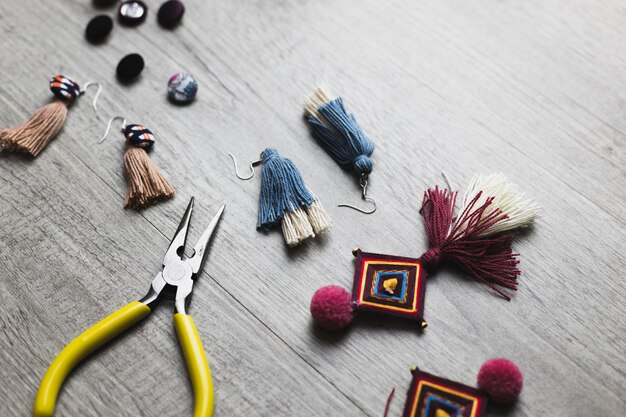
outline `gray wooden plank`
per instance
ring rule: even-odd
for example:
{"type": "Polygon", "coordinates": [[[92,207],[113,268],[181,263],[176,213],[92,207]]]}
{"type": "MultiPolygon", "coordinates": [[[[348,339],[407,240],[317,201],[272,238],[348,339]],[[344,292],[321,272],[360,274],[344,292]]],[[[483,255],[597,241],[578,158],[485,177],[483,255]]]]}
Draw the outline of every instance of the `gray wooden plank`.
{"type": "MultiPolygon", "coordinates": [[[[279,412],[305,416],[338,403],[342,413],[380,415],[391,386],[399,389],[392,411],[399,416],[411,364],[472,384],[479,365],[490,356],[509,356],[520,363],[528,378],[523,397],[514,409],[494,412],[508,416],[610,414],[623,409],[619,387],[624,386],[624,283],[618,277],[624,273],[624,145],[622,119],[623,18],[618,3],[560,2],[495,3],[486,0],[469,4],[457,1],[429,2],[281,2],[270,7],[264,2],[213,2],[195,6],[179,30],[163,33],[151,19],[137,29],[116,28],[106,45],[90,49],[78,35],[94,10],[82,1],[42,7],[34,2],[20,2],[20,8],[5,6],[2,70],[4,80],[19,78],[20,83],[0,82],[3,124],[18,122],[47,98],[45,79],[53,68],[106,83],[99,119],[94,120],[87,98],[75,104],[63,133],[34,164],[6,157],[6,200],[18,199],[22,204],[3,203],[7,234],[2,240],[17,253],[52,262],[60,281],[81,283],[83,317],[64,299],[77,289],[71,286],[56,296],[54,312],[39,313],[48,324],[66,314],[86,322],[62,330],[72,334],[110,310],[109,302],[92,306],[111,290],[111,283],[86,284],[77,277],[122,265],[116,274],[139,270],[115,245],[121,240],[138,246],[147,232],[157,243],[137,277],[140,289],[176,223],[186,199],[194,193],[201,203],[195,219],[207,218],[221,200],[229,203],[219,238],[207,271],[219,287],[200,286],[193,305],[196,321],[212,324],[217,316],[223,329],[212,343],[230,351],[237,342],[227,333],[236,322],[251,322],[237,332],[256,344],[224,359],[217,399],[224,414],[279,412]],[[508,304],[448,270],[440,271],[428,286],[426,305],[430,327],[420,336],[411,326],[383,320],[357,324],[344,337],[331,337],[312,328],[306,306],[314,289],[328,283],[351,284],[351,247],[416,256],[426,247],[418,211],[422,189],[437,182],[443,168],[461,188],[474,171],[503,171],[542,203],[545,214],[536,229],[515,243],[524,256],[521,290],[508,304]],[[333,216],[336,225],[330,235],[288,253],[278,232],[265,236],[254,231],[258,179],[243,184],[234,178],[227,151],[249,159],[270,144],[294,160],[333,216]],[[382,204],[378,213],[368,217],[334,207],[334,203],[358,196],[355,184],[313,143],[301,118],[302,99],[323,78],[342,94],[378,145],[371,191],[382,204]],[[120,210],[125,184],[120,167],[123,143],[114,136],[101,146],[94,145],[108,116],[121,113],[154,129],[159,141],[152,156],[179,189],[177,199],[139,214],[120,210]],[[282,367],[274,374],[276,383],[290,386],[296,374],[317,389],[298,385],[293,392],[317,394],[283,403],[284,394],[259,388],[260,382],[238,372],[241,361],[254,361],[258,354],[271,358],[278,350],[282,367]],[[197,103],[183,109],[164,101],[164,82],[172,72],[183,69],[196,73],[202,83],[197,103]],[[115,63],[125,52],[142,51],[148,64],[140,82],[119,87],[113,76],[115,63]],[[81,225],[76,243],[68,244],[58,231],[77,221],[81,225]],[[47,232],[60,242],[54,246],[31,246],[47,232]],[[26,244],[16,245],[13,227],[24,229],[26,244]],[[104,208],[116,221],[90,219],[104,208]],[[29,37],[43,32],[52,34],[34,45],[29,37]],[[18,198],[22,188],[35,183],[34,193],[18,198]],[[66,270],[66,265],[82,265],[81,275],[66,270]],[[95,223],[102,239],[86,232],[95,223]],[[251,391],[242,403],[236,393],[251,391]],[[59,166],[75,174],[63,176],[59,166]],[[35,20],[37,27],[18,23],[35,20]],[[112,259],[101,259],[103,248],[112,259]]],[[[62,405],[70,415],[108,407],[122,414],[146,405],[151,391],[160,399],[148,409],[170,415],[179,412],[170,386],[156,382],[138,393],[127,381],[141,371],[125,366],[149,359],[160,364],[163,352],[177,354],[169,319],[162,313],[158,330],[148,324],[81,369],[67,387],[62,405]],[[168,346],[128,352],[130,341],[151,331],[146,338],[168,346]],[[115,359],[115,373],[97,363],[115,359]],[[98,381],[106,381],[105,397],[98,381]]],[[[20,414],[31,401],[38,381],[12,361],[6,375],[23,379],[9,391],[8,411],[20,414]]],[[[50,290],[46,283],[28,278],[46,274],[45,264],[23,266],[12,257],[2,256],[3,267],[36,293],[50,290]]],[[[39,350],[20,350],[23,360],[36,359],[42,373],[46,365],[39,350]]],[[[17,293],[15,297],[31,308],[45,309],[44,301],[17,293]]],[[[30,330],[25,342],[42,340],[45,325],[30,330]]],[[[185,381],[185,371],[178,362],[173,381],[185,381]]],[[[110,300],[125,302],[134,292],[110,300]]],[[[191,407],[188,391],[180,402],[191,407]]],[[[4,311],[17,311],[9,301],[4,311]]]]}

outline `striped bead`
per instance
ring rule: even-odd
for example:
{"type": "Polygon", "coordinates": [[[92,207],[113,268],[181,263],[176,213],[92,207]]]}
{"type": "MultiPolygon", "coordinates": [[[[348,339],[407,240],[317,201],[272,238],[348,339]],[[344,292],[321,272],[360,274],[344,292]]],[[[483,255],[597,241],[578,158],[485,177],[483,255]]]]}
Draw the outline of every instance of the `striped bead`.
{"type": "Polygon", "coordinates": [[[67,77],[62,75],[57,75],[52,77],[49,84],[51,90],[56,97],[70,102],[80,95],[80,88],[78,84],[74,81],[67,77]]]}
{"type": "Polygon", "coordinates": [[[137,124],[127,125],[124,129],[124,134],[126,138],[131,145],[136,146],[142,148],[149,148],[153,145],[155,140],[154,136],[150,130],[141,125],[137,124]]]}

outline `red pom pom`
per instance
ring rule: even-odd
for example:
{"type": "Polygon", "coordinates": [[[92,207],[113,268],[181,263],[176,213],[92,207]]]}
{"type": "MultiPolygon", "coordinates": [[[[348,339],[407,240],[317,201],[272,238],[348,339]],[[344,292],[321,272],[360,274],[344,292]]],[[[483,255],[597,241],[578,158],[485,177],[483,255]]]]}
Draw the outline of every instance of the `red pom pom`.
{"type": "Polygon", "coordinates": [[[318,289],[313,295],[310,306],[311,315],[315,323],[324,329],[333,330],[337,330],[342,329],[349,325],[352,319],[352,306],[350,294],[343,288],[338,286],[330,285],[318,289]]]}
{"type": "Polygon", "coordinates": [[[478,386],[489,394],[490,398],[494,403],[503,404],[508,404],[514,402],[520,394],[523,384],[523,374],[517,365],[511,361],[501,358],[489,360],[482,365],[479,371],[477,379],[478,386]]]}

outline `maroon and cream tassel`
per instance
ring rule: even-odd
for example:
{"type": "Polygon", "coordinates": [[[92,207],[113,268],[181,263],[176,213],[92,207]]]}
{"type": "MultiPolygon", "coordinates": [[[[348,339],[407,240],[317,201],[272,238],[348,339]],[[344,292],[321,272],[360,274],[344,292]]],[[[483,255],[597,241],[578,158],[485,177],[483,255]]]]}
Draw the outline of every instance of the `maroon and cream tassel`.
{"type": "Polygon", "coordinates": [[[16,127],[0,130],[0,151],[4,149],[11,152],[20,152],[36,157],[58,133],[64,124],[67,114],[67,107],[91,85],[98,85],[98,90],[93,102],[94,111],[96,108],[96,103],[102,88],[96,83],[87,83],[82,91],[78,84],[69,78],[62,75],[56,75],[50,81],[49,86],[56,98],[50,103],[37,110],[28,120],[16,127]]]}
{"type": "Polygon", "coordinates": [[[510,182],[502,174],[474,175],[464,197],[460,214],[455,217],[455,205],[457,193],[436,187],[425,192],[420,212],[424,219],[425,228],[429,243],[429,249],[419,259],[427,270],[432,271],[443,261],[453,264],[463,270],[476,280],[486,285],[500,296],[508,300],[511,298],[503,289],[516,290],[518,277],[520,273],[518,255],[512,251],[511,244],[514,236],[511,232],[516,229],[530,226],[539,215],[539,207],[537,203],[527,198],[519,190],[518,186],[510,182]]]}
{"type": "MultiPolygon", "coordinates": [[[[124,202],[125,208],[142,209],[172,197],[175,192],[174,188],[150,159],[147,152],[154,144],[155,138],[151,131],[141,125],[135,124],[127,125],[125,119],[122,126],[122,131],[127,141],[124,157],[124,170],[128,185],[128,191],[124,202]]],[[[105,134],[101,142],[107,137],[111,124],[117,117],[110,120],[105,134]]]]}

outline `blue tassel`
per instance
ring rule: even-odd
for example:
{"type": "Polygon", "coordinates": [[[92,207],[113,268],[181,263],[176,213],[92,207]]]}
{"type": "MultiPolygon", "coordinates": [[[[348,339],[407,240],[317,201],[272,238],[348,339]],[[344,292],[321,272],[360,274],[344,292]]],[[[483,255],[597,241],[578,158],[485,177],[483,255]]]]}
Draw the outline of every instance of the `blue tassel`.
{"type": "Polygon", "coordinates": [[[306,186],[299,172],[295,166],[289,159],[281,157],[275,149],[267,148],[260,154],[263,162],[262,176],[257,229],[268,231],[271,227],[281,224],[284,236],[289,246],[295,246],[310,237],[314,237],[316,233],[322,233],[330,227],[330,219],[313,194],[306,186]]]}
{"type": "Polygon", "coordinates": [[[374,143],[366,136],[353,115],[347,112],[341,98],[329,99],[322,89],[318,89],[314,95],[307,103],[305,107],[307,118],[312,130],[313,135],[330,156],[341,166],[346,169],[353,169],[359,177],[366,176],[372,172],[373,164],[370,157],[375,148],[374,143]]]}

